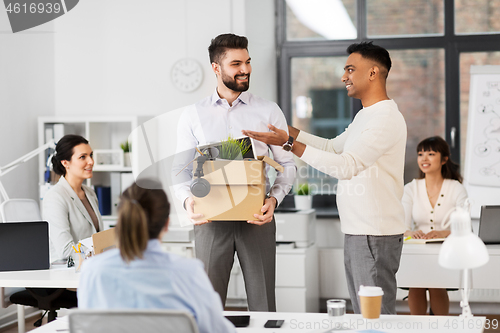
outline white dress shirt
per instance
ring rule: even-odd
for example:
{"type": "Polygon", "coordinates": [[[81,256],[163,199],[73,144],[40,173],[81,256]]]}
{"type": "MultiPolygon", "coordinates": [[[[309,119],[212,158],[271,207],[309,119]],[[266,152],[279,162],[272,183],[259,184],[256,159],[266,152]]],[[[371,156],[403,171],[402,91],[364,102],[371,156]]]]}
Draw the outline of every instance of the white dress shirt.
{"type": "MultiPolygon", "coordinates": [[[[246,92],[242,92],[231,107],[225,99],[221,99],[216,90],[213,94],[193,105],[186,107],[180,118],[177,131],[177,146],[172,173],[172,178],[177,198],[183,202],[191,196],[190,185],[192,178],[193,163],[190,163],[194,158],[196,153],[194,148],[198,146],[227,140],[229,136],[236,138],[243,137],[241,130],[249,130],[263,132],[268,132],[267,124],[271,124],[278,128],[288,131],[286,120],[281,110],[276,103],[268,101],[246,92]],[[189,162],[188,167],[181,171],[189,162]]],[[[270,146],[255,140],[253,148],[256,156],[269,156],[269,147],[273,155],[273,159],[284,167],[284,173],[278,172],[275,182],[271,188],[267,174],[270,166],[266,166],[266,192],[277,199],[278,205],[290,190],[296,175],[296,169],[292,153],[284,151],[281,146],[270,146]]]]}
{"type": "Polygon", "coordinates": [[[404,223],[404,211],[401,201],[403,193],[403,174],[407,132],[405,121],[396,104],[393,100],[384,100],[362,109],[358,112],[353,121],[343,133],[331,140],[320,138],[301,131],[296,140],[307,145],[301,159],[315,168],[338,179],[337,201],[342,231],[347,234],[356,235],[392,235],[404,233],[406,229],[404,223]]]}
{"type": "Polygon", "coordinates": [[[223,317],[223,309],[219,295],[215,292],[203,268],[203,264],[199,260],[183,258],[163,251],[159,240],[155,239],[149,241],[142,259],[137,259],[127,263],[122,259],[118,249],[112,249],[86,260],[83,266],[77,292],[78,300],[78,307],[82,309],[125,309],[129,308],[144,309],[172,309],[188,311],[193,315],[197,323],[200,333],[221,332],[235,332],[235,328],[228,320],[223,317]]]}
{"type": "Polygon", "coordinates": [[[443,230],[442,225],[443,220],[451,209],[457,206],[462,206],[467,198],[467,193],[465,187],[458,181],[450,179],[445,179],[442,185],[437,202],[433,208],[430,202],[427,193],[425,177],[422,179],[415,179],[411,182],[405,185],[404,189],[404,193],[402,201],[405,211],[405,221],[408,230],[421,230],[425,233],[435,230],[443,230]]]}

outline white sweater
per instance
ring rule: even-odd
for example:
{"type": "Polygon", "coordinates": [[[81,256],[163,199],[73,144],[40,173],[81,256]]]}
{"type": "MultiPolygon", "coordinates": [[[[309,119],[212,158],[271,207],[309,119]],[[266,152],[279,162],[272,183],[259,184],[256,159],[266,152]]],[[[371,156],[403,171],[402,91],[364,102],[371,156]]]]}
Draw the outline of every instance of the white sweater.
{"type": "Polygon", "coordinates": [[[401,201],[404,183],[403,178],[404,162],[407,132],[405,121],[396,104],[393,100],[384,100],[359,111],[353,121],[343,133],[331,140],[325,139],[300,131],[297,140],[307,145],[301,159],[313,167],[331,176],[339,179],[337,191],[337,201],[342,231],[347,234],[360,235],[388,235],[401,234],[405,232],[404,211],[401,201]]]}
{"type": "Polygon", "coordinates": [[[450,210],[457,206],[462,206],[467,198],[467,193],[465,187],[458,181],[450,179],[445,179],[442,185],[437,202],[434,207],[432,207],[427,194],[425,178],[423,179],[416,179],[404,186],[404,193],[402,201],[405,211],[405,216],[406,226],[408,230],[422,230],[422,232],[427,233],[433,230],[443,230],[442,226],[442,222],[450,210]]]}

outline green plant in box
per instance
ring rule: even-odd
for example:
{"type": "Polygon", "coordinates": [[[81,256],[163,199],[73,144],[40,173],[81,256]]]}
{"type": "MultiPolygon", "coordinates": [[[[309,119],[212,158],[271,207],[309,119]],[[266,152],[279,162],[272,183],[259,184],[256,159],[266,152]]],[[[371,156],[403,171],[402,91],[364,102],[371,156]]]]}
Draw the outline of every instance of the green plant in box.
{"type": "Polygon", "coordinates": [[[234,139],[230,135],[226,141],[221,142],[218,158],[223,159],[230,160],[243,159],[243,156],[248,152],[250,148],[250,144],[249,140],[242,140],[234,139]]]}

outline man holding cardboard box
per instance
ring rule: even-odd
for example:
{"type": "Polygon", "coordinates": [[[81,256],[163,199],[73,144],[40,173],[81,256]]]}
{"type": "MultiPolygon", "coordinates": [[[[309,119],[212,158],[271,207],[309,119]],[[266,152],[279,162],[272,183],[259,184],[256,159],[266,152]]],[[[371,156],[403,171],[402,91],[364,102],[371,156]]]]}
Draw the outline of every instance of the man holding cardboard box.
{"type": "Polygon", "coordinates": [[[276,244],[274,210],[290,190],[296,174],[296,167],[291,153],[280,147],[255,142],[252,148],[259,159],[250,161],[197,161],[190,163],[198,155],[195,148],[214,142],[240,137],[243,129],[251,128],[257,131],[267,130],[268,122],[286,131],[287,125],[283,113],[276,104],[248,93],[251,69],[247,38],[230,34],[222,34],[213,39],[209,48],[209,55],[213,70],[217,78],[217,88],[212,95],[185,109],[179,120],[177,140],[177,155],[172,172],[176,195],[182,202],[195,226],[196,257],[203,261],[211,282],[225,304],[228,283],[236,251],[242,268],[250,311],[275,311],[275,264],[276,244]],[[208,192],[196,197],[192,194],[193,168],[196,181],[203,178],[202,188],[207,183],[208,192]],[[267,175],[270,165],[278,170],[275,182],[271,188],[267,175]],[[257,199],[257,209],[250,208],[257,199]],[[269,158],[269,149],[273,154],[274,161],[269,158]]]}
{"type": "Polygon", "coordinates": [[[365,42],[349,46],[347,50],[349,54],[342,79],[346,86],[348,96],[360,99],[363,106],[347,129],[334,139],[328,140],[289,127],[289,133],[269,125],[270,132],[259,133],[251,131],[242,131],[246,135],[269,144],[279,145],[289,140],[289,135],[295,139],[292,152],[310,165],[338,179],[337,202],[341,223],[341,229],[345,233],[344,248],[344,259],[348,289],[355,313],[361,313],[357,293],[361,285],[368,286],[377,286],[383,288],[382,314],[396,314],[396,295],[397,287],[395,275],[399,267],[405,229],[404,212],[401,201],[403,193],[403,173],[407,131],[405,121],[395,102],[387,96],[386,81],[391,65],[389,53],[382,47],[365,42]]]}

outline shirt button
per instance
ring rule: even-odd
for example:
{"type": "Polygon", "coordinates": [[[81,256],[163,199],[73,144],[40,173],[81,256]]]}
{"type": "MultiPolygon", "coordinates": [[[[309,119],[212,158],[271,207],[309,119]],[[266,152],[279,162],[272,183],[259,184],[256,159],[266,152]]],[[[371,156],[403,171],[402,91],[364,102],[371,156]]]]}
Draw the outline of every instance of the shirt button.
{"type": "Polygon", "coordinates": [[[429,212],[432,214],[433,214],[433,211],[429,212]]]}
{"type": "Polygon", "coordinates": [[[444,194],[441,194],[441,197],[444,197],[444,194]]]}
{"type": "Polygon", "coordinates": [[[431,225],[430,229],[432,230],[433,228],[431,225]]]}
{"type": "Polygon", "coordinates": [[[438,203],[438,206],[440,206],[440,203],[438,203]]]}
{"type": "Polygon", "coordinates": [[[433,222],[433,219],[430,219],[430,222],[433,222]]]}

